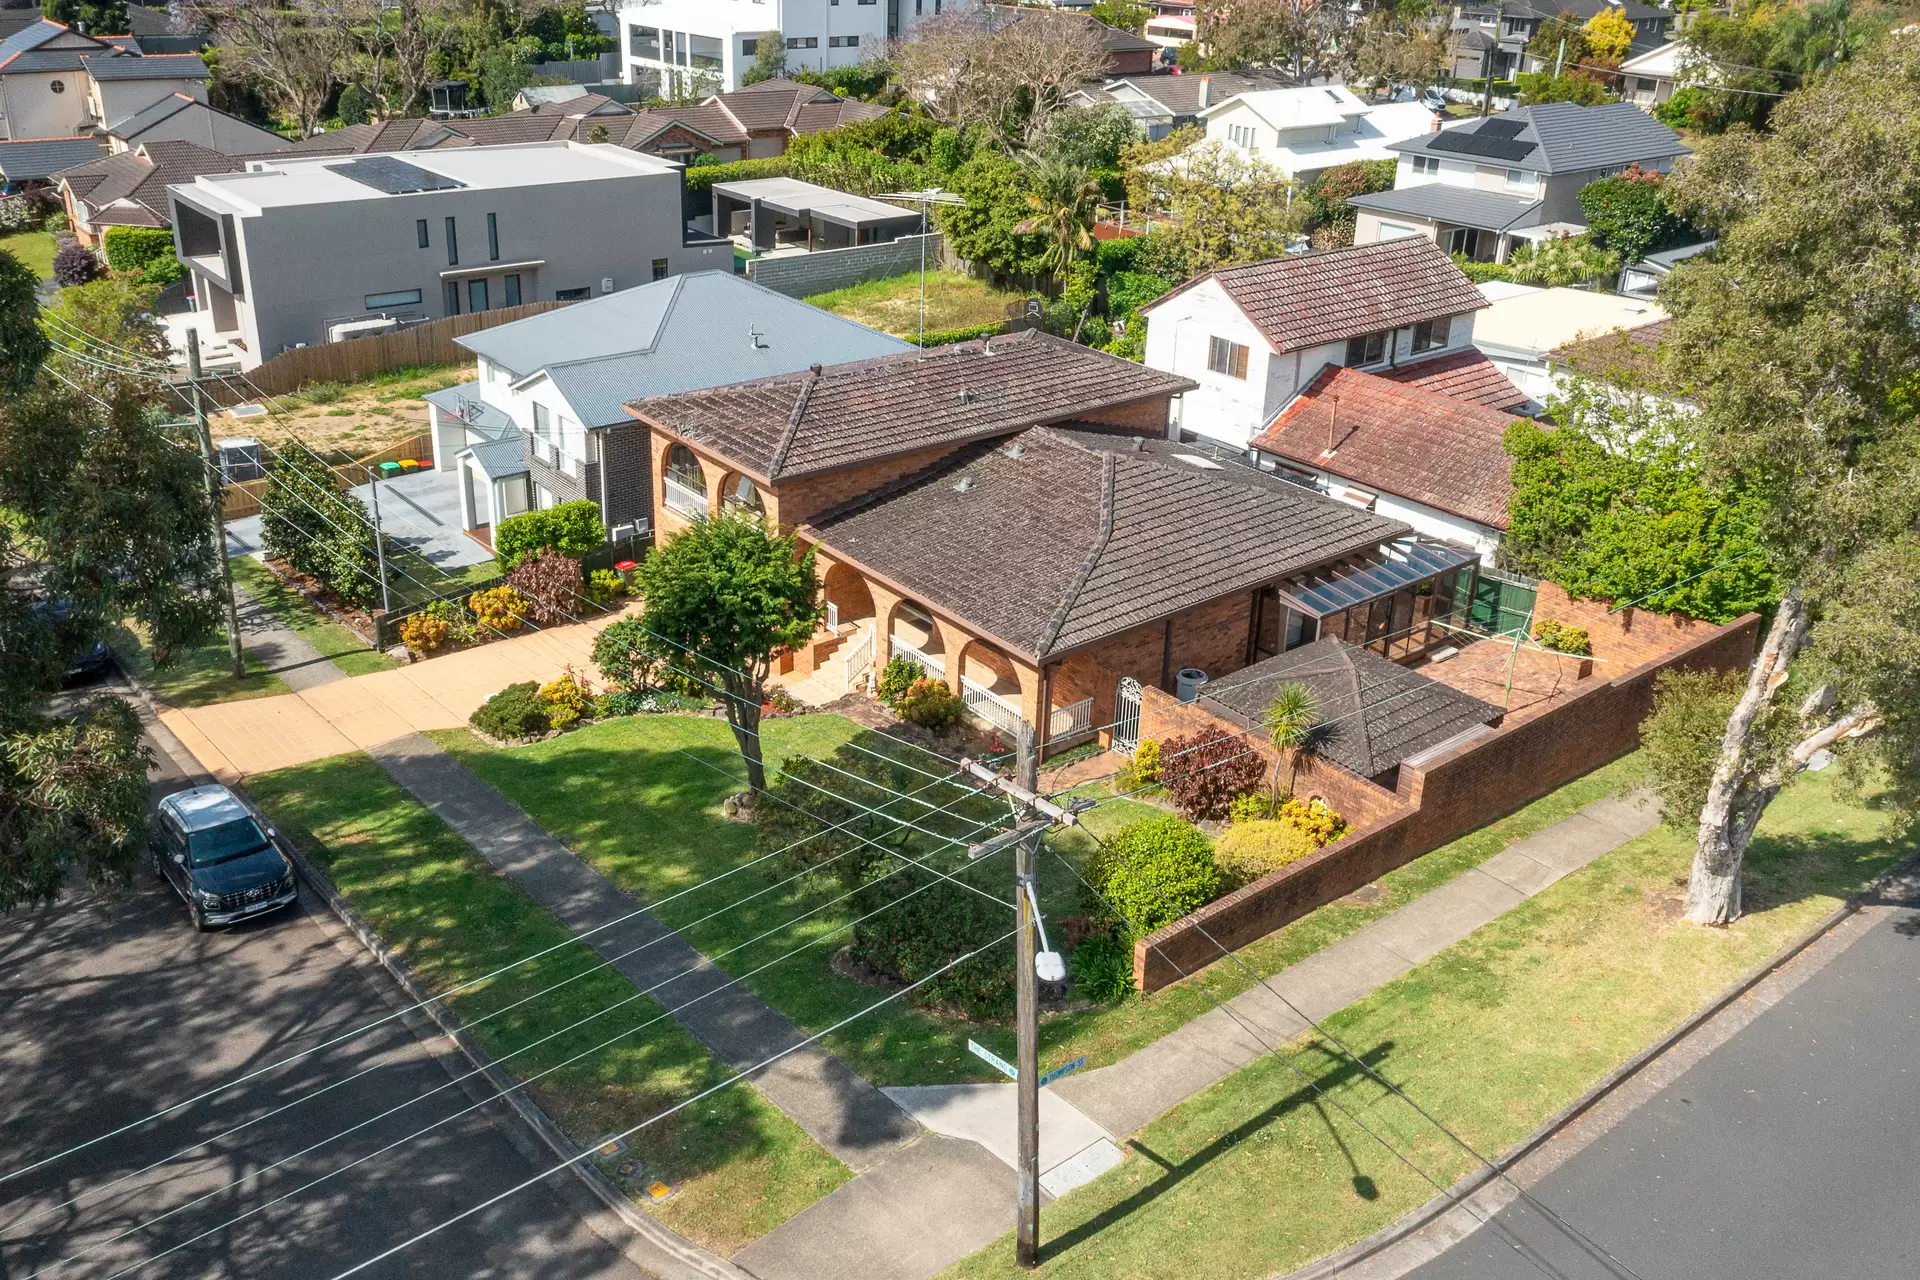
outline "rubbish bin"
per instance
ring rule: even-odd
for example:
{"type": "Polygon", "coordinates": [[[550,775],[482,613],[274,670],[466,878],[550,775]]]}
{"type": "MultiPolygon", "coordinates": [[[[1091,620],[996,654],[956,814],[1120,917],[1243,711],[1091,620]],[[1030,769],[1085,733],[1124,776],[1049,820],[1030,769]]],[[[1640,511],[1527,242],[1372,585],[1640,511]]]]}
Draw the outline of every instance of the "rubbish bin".
{"type": "Polygon", "coordinates": [[[418,460],[412,459],[401,459],[397,465],[402,473],[412,473],[419,470],[421,465],[418,460]]]}
{"type": "Polygon", "coordinates": [[[1185,703],[1190,703],[1196,700],[1209,677],[1207,671],[1197,668],[1183,668],[1178,671],[1176,679],[1176,690],[1178,701],[1185,703]]]}
{"type": "Polygon", "coordinates": [[[401,474],[401,465],[394,461],[387,461],[379,464],[377,468],[382,479],[391,479],[401,474]]]}

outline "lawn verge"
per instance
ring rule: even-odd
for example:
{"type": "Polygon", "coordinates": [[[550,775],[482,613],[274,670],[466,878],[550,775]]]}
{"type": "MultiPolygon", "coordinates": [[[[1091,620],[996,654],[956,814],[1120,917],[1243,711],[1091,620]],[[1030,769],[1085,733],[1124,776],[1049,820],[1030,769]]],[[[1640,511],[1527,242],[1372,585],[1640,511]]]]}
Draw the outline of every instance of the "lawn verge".
{"type": "Polygon", "coordinates": [[[106,639],[130,676],[148,689],[156,700],[171,707],[192,707],[271,696],[289,692],[288,686],[254,659],[243,654],[247,675],[237,679],[231,675],[225,628],[209,643],[175,655],[167,664],[156,666],[144,633],[136,624],[116,627],[106,639]]]}
{"type": "MultiPolygon", "coordinates": [[[[1913,836],[1894,838],[1884,810],[1839,794],[1829,775],[1806,775],[1773,804],[1748,857],[1748,916],[1727,930],[1701,930],[1681,920],[1693,843],[1683,834],[1659,827],[1578,871],[1323,1024],[1483,1153],[1503,1153],[1791,940],[1796,939],[1915,846],[1913,836]]],[[[1473,1160],[1319,1039],[1308,1035],[1174,1108],[1133,1136],[1127,1163],[1043,1211],[1048,1273],[1063,1276],[1253,1276],[1289,1272],[1370,1235],[1430,1200],[1435,1188],[1382,1148],[1375,1133],[1443,1186],[1472,1169],[1473,1160]]],[[[951,1280],[1015,1274],[1009,1241],[1004,1239],[944,1273],[951,1280]]]]}
{"type": "MultiPolygon", "coordinates": [[[[398,788],[370,758],[355,754],[255,776],[246,787],[269,816],[304,848],[345,899],[429,991],[443,991],[567,939],[566,929],[492,869],[436,817],[398,788]]],[[[585,947],[563,947],[448,1000],[476,1042],[514,1077],[526,1079],[629,1029],[636,1032],[528,1086],[529,1093],[570,1138],[585,1145],[607,1132],[624,1130],[733,1074],[650,1001],[585,947]],[[509,1060],[514,1051],[601,1010],[612,1011],[509,1060]],[[487,1014],[570,977],[576,980],[489,1021],[487,1014]]],[[[643,1200],[645,1183],[659,1177],[675,1187],[675,1196],[647,1210],[674,1231],[723,1256],[765,1233],[848,1179],[848,1171],[749,1086],[729,1088],[633,1135],[630,1151],[646,1168],[622,1177],[614,1160],[602,1168],[633,1197],[643,1200]]]]}
{"type": "Polygon", "coordinates": [[[371,649],[359,636],[330,617],[259,562],[247,557],[235,557],[230,561],[235,583],[280,623],[308,641],[345,674],[353,677],[391,669],[403,664],[371,649]]]}

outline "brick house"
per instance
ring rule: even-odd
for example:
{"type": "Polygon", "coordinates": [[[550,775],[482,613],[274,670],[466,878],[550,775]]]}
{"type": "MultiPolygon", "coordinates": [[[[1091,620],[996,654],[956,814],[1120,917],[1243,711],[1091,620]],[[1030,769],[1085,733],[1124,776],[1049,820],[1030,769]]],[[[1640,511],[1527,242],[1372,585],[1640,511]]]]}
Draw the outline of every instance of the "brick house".
{"type": "Polygon", "coordinates": [[[1167,439],[1169,399],[1193,384],[1037,331],[628,405],[628,411],[652,429],[657,538],[736,505],[813,544],[829,613],[820,634],[782,663],[788,673],[852,692],[892,656],[909,656],[951,687],[980,719],[1009,731],[1023,719],[1037,727],[1043,747],[1097,735],[1127,740],[1123,719],[1146,685],[1172,690],[1186,667],[1219,676],[1331,634],[1401,656],[1425,646],[1424,626],[1447,610],[1474,556],[1410,542],[1411,528],[1244,466],[1225,466],[1167,439]]]}

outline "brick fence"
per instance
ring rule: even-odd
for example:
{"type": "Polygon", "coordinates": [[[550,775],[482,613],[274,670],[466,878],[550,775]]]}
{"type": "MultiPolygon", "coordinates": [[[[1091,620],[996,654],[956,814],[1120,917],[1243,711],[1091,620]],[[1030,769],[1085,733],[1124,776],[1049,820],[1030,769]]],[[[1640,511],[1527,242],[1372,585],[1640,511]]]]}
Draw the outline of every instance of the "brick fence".
{"type": "MultiPolygon", "coordinates": [[[[1603,606],[1569,601],[1556,590],[1552,606],[1539,614],[1577,623],[1594,622],[1607,652],[1628,660],[1643,652],[1653,655],[1615,678],[1585,680],[1568,696],[1531,718],[1520,719],[1439,754],[1401,764],[1395,794],[1323,762],[1304,761],[1296,790],[1323,795],[1334,809],[1357,819],[1354,833],[1161,929],[1135,944],[1134,983],[1142,991],[1157,990],[1220,959],[1222,946],[1235,950],[1635,749],[1641,723],[1651,706],[1656,677],[1664,670],[1730,670],[1746,667],[1755,649],[1758,617],[1751,614],[1719,627],[1656,615],[1605,618],[1603,606]]],[[[1156,690],[1143,692],[1142,734],[1183,733],[1212,718],[1201,707],[1179,704],[1156,690]]]]}

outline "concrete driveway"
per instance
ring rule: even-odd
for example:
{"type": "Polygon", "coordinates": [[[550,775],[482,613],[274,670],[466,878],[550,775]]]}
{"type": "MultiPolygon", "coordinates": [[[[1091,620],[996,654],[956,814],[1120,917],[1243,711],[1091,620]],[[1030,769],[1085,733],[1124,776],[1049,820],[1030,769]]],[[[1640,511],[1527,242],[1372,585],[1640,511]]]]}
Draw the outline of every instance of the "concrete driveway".
{"type": "MultiPolygon", "coordinates": [[[[219,1189],[359,1121],[445,1084],[449,1078],[402,1022],[397,1021],[0,1186],[0,1276],[25,1276],[96,1245],[98,1251],[53,1273],[57,1277],[106,1277],[146,1261],[138,1276],[326,1277],[527,1178],[536,1168],[478,1111],[163,1258],[163,1252],[466,1106],[471,1099],[453,1087],[234,1190],[219,1189]],[[216,1135],[371,1064],[380,1070],[230,1137],[216,1135]],[[208,1146],[98,1196],[98,1188],[193,1143],[208,1146]],[[118,1243],[111,1238],[210,1191],[213,1197],[118,1243]]],[[[386,978],[330,934],[325,906],[305,897],[289,912],[222,932],[196,935],[172,890],[143,869],[131,894],[116,902],[83,895],[0,922],[0,1177],[210,1087],[394,1012],[381,987],[386,978]]],[[[364,1274],[641,1280],[645,1275],[541,1184],[364,1274]]],[[[164,751],[158,792],[186,781],[164,751]]]]}
{"type": "MultiPolygon", "coordinates": [[[[1867,908],[1827,941],[1841,943],[1827,959],[1812,949],[1793,964],[1825,963],[1811,976],[1530,1190],[1618,1262],[1563,1230],[1523,1201],[1510,1205],[1495,1217],[1534,1257],[1484,1227],[1410,1274],[1420,1280],[1536,1280],[1543,1273],[1578,1280],[1797,1280],[1836,1276],[1856,1280],[1912,1280],[1920,1270],[1920,1009],[1920,910],[1883,906],[1867,908]]],[[[1739,1003],[1766,999],[1765,985],[1739,1003]]]]}
{"type": "MultiPolygon", "coordinates": [[[[491,560],[490,550],[462,531],[457,473],[426,470],[379,482],[381,529],[389,539],[411,549],[436,567],[450,571],[491,560]]],[[[225,527],[228,556],[255,555],[263,551],[260,515],[229,521],[225,527]]],[[[361,485],[350,490],[371,512],[373,497],[371,485],[361,485]]]]}

